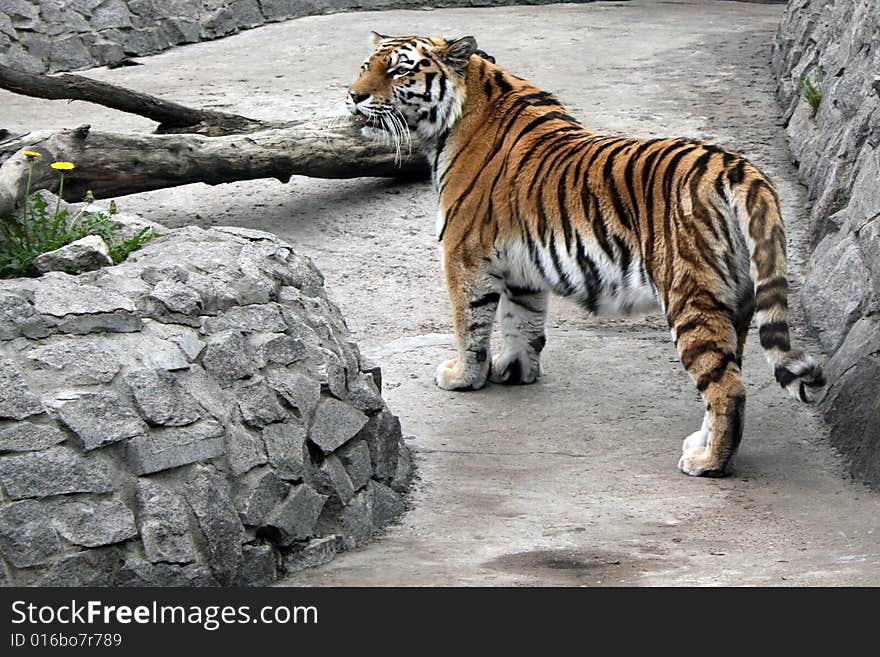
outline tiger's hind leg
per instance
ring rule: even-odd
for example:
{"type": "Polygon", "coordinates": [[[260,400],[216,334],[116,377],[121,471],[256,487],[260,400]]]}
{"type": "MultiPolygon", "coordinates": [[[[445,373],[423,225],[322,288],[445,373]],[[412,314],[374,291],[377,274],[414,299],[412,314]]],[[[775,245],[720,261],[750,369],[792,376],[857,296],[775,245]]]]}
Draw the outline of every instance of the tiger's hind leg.
{"type": "Polygon", "coordinates": [[[684,440],[678,467],[685,473],[694,476],[724,476],[742,437],[744,417],[745,391],[738,362],[741,352],[740,339],[733,321],[726,312],[701,304],[684,310],[676,319],[674,326],[677,346],[681,361],[693,379],[706,404],[706,408],[702,428],[684,440]]]}
{"type": "Polygon", "coordinates": [[[510,384],[529,384],[535,382],[542,374],[540,356],[546,342],[545,323],[548,304],[549,291],[514,286],[508,284],[500,300],[499,310],[503,341],[503,352],[493,358],[490,373],[490,380],[495,383],[510,384]]]}

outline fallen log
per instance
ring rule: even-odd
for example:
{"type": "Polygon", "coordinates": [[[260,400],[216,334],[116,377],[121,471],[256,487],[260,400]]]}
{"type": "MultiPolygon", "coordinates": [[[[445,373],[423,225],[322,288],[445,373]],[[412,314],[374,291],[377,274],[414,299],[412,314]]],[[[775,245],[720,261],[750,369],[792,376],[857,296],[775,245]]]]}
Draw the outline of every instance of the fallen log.
{"type": "Polygon", "coordinates": [[[42,98],[76,98],[141,115],[159,122],[159,132],[166,134],[100,132],[85,124],[77,128],[29,133],[6,138],[0,145],[0,217],[7,217],[24,194],[28,178],[28,161],[22,150],[34,150],[44,156],[34,161],[30,188],[57,191],[59,176],[49,165],[52,161],[73,161],[77,168],[65,174],[64,189],[66,199],[76,201],[90,191],[99,199],[200,182],[212,185],[243,180],[275,178],[285,183],[293,175],[327,178],[377,177],[422,178],[428,175],[427,163],[417,150],[396,154],[389,145],[362,136],[359,123],[347,118],[320,119],[285,123],[265,122],[238,115],[191,108],[117,86],[72,75],[54,77],[25,74],[0,66],[0,88],[42,98]]]}

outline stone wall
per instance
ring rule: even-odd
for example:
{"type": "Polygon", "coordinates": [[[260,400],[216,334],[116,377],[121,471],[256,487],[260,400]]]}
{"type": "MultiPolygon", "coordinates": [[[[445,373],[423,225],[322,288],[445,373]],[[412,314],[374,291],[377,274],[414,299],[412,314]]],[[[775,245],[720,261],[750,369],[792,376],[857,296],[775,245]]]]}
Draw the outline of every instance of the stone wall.
{"type": "Polygon", "coordinates": [[[833,441],[850,459],[854,475],[880,486],[880,0],[791,0],[779,28],[773,52],[773,67],[778,80],[778,96],[787,108],[787,127],[791,148],[812,200],[810,232],[814,249],[802,296],[808,318],[830,357],[827,368],[831,386],[822,408],[831,427],[833,441]],[[802,96],[802,81],[806,75],[822,93],[815,112],[802,96]]]}
{"type": "Polygon", "coordinates": [[[379,395],[380,373],[363,362],[339,312],[324,294],[322,276],[309,261],[269,234],[242,229],[189,227],[166,232],[118,265],[79,275],[51,272],[39,278],[0,281],[0,585],[80,586],[87,585],[267,585],[278,576],[328,561],[338,552],[364,543],[402,511],[411,463],[398,422],[379,395]]]}
{"type": "Polygon", "coordinates": [[[0,64],[36,73],[64,71],[103,65],[116,65],[128,57],[157,53],[176,45],[217,38],[269,22],[310,15],[342,11],[424,7],[489,6],[516,4],[550,4],[553,0],[350,0],[4,0],[0,6],[0,64]]]}

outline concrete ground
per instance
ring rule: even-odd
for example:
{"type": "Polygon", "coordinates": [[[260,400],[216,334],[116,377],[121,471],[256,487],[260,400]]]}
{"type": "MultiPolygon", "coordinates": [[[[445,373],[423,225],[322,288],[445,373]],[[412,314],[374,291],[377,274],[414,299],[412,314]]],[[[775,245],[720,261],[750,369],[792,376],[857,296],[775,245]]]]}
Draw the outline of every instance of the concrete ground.
{"type": "MultiPolygon", "coordinates": [[[[593,585],[880,585],[880,496],[849,480],[814,410],[791,401],[777,386],[752,336],[744,366],[749,395],[745,437],[731,478],[694,480],[676,471],[681,439],[700,427],[703,407],[673,348],[662,316],[603,321],[557,299],[551,308],[544,378],[536,386],[490,387],[475,393],[443,393],[431,383],[435,364],[452,353],[451,321],[433,236],[435,197],[429,185],[365,179],[329,182],[296,177],[287,186],[270,180],[210,187],[198,185],[117,199],[120,208],[168,224],[233,224],[273,231],[316,260],[362,349],[383,366],[385,398],[401,419],[418,468],[408,513],[373,543],[283,582],[288,586],[593,585]]],[[[709,140],[747,155],[776,181],[789,231],[791,278],[797,291],[805,265],[806,195],[789,160],[767,61],[782,6],[731,2],[636,2],[346,14],[308,18],[259,28],[219,41],[183,47],[142,61],[144,66],[88,74],[187,103],[265,118],[324,116],[336,110],[368,49],[368,31],[455,36],[470,34],[504,67],[555,93],[593,130],[646,136],[690,136],[709,140]]],[[[23,130],[90,123],[97,129],[150,130],[150,122],[81,103],[38,101],[0,93],[0,127],[23,130]]],[[[796,339],[818,352],[795,311],[796,339]]]]}

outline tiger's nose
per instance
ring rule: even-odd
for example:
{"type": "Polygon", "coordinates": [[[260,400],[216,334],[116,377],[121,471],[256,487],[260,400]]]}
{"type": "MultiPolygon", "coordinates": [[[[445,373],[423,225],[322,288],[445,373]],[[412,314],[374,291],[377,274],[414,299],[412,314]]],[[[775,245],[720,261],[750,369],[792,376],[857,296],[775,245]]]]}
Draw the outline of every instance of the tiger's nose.
{"type": "Polygon", "coordinates": [[[349,93],[352,100],[356,105],[366,100],[370,97],[370,94],[366,94],[350,91],[349,93]]]}

